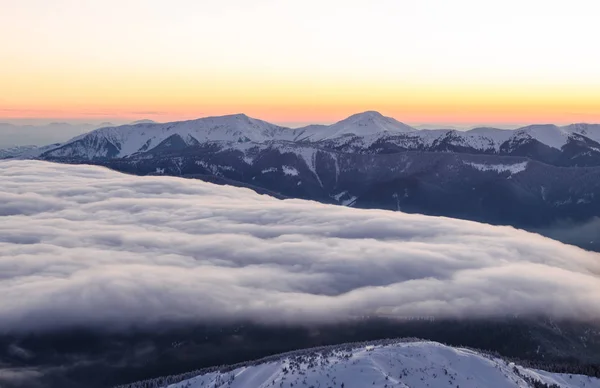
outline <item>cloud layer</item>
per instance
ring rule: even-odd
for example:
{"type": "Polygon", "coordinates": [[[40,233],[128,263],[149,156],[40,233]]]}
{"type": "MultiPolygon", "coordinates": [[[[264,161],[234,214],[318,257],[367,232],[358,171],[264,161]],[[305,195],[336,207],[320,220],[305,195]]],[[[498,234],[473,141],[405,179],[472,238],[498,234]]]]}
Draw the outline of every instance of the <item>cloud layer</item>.
{"type": "Polygon", "coordinates": [[[277,200],[248,190],[171,177],[139,177],[120,174],[100,167],[64,165],[33,161],[2,161],[0,171],[0,331],[48,329],[77,325],[115,328],[153,323],[247,319],[265,322],[319,322],[365,316],[438,317],[548,314],[555,317],[600,319],[600,255],[519,230],[445,218],[372,210],[360,210],[299,200],[277,200]]]}

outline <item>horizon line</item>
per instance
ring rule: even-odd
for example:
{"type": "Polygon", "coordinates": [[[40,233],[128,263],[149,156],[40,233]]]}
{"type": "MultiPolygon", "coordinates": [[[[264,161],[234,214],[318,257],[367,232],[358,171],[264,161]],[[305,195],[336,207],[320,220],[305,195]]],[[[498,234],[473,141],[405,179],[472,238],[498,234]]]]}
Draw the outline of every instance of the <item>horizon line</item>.
{"type": "Polygon", "coordinates": [[[335,124],[354,116],[363,115],[369,113],[375,113],[386,118],[390,118],[417,129],[455,129],[466,130],[478,128],[517,129],[534,125],[554,125],[559,127],[573,125],[599,125],[600,123],[581,121],[573,121],[556,123],[552,122],[505,122],[480,122],[462,123],[440,122],[412,122],[400,120],[393,116],[380,113],[376,110],[363,110],[335,121],[285,121],[264,119],[241,112],[222,114],[211,114],[189,118],[185,117],[167,120],[156,120],[142,117],[135,119],[128,119],[124,117],[97,117],[98,120],[90,120],[73,117],[8,117],[0,118],[0,125],[10,125],[20,127],[25,127],[29,126],[40,127],[59,124],[63,125],[82,126],[86,125],[93,126],[104,126],[108,127],[139,124],[143,121],[159,124],[182,122],[187,122],[204,119],[234,116],[244,116],[249,118],[292,129],[313,125],[323,125],[327,126],[335,124]]]}

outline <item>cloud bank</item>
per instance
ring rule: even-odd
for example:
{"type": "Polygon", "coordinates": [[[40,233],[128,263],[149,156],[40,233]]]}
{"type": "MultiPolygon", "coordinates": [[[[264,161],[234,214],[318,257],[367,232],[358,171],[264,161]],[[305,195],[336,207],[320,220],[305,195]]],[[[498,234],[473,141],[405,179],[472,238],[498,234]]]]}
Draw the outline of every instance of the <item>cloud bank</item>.
{"type": "Polygon", "coordinates": [[[62,328],[74,325],[117,328],[167,322],[193,322],[246,319],[268,323],[291,322],[322,322],[368,316],[409,318],[427,316],[445,317],[547,314],[558,318],[600,319],[600,255],[519,230],[452,219],[374,210],[360,210],[300,200],[277,200],[248,190],[171,177],[140,177],[125,175],[96,166],[64,165],[33,161],[2,161],[0,171],[0,332],[62,328]]]}

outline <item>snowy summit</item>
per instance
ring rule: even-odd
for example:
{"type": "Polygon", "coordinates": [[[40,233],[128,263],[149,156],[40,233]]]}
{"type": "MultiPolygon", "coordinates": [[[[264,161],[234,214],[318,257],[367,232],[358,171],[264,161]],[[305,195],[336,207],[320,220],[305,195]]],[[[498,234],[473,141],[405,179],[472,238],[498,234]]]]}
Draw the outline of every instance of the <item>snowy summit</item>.
{"type": "Polygon", "coordinates": [[[526,368],[487,354],[467,349],[450,347],[434,342],[421,342],[383,341],[378,343],[335,346],[294,352],[228,368],[223,368],[219,371],[201,372],[195,377],[183,375],[131,384],[127,388],[148,387],[154,383],[171,388],[266,388],[270,387],[343,388],[390,388],[394,387],[409,388],[456,388],[553,387],[567,388],[584,387],[592,388],[600,387],[600,379],[581,375],[559,374],[526,368]]]}
{"type": "Polygon", "coordinates": [[[417,131],[416,129],[389,117],[384,116],[380,113],[375,111],[366,111],[366,112],[355,114],[332,125],[311,125],[295,130],[300,133],[296,139],[318,141],[332,139],[350,135],[360,137],[378,134],[397,134],[417,131]]]}
{"type": "Polygon", "coordinates": [[[347,135],[364,136],[380,133],[388,133],[390,134],[412,132],[417,130],[392,118],[384,116],[378,112],[374,111],[366,111],[368,112],[359,113],[351,116],[330,126],[328,138],[335,138],[347,135]]]}

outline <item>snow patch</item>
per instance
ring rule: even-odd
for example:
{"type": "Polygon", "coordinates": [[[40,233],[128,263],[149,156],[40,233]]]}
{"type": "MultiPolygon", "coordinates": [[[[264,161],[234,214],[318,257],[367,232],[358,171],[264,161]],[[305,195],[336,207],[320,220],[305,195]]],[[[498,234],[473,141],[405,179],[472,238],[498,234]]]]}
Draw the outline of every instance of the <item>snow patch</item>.
{"type": "Polygon", "coordinates": [[[264,169],[260,172],[263,174],[272,173],[272,172],[276,172],[279,170],[275,167],[273,167],[271,168],[264,169]]]}
{"type": "Polygon", "coordinates": [[[486,164],[470,162],[464,162],[465,165],[468,165],[478,170],[483,171],[494,171],[498,173],[503,173],[508,172],[512,175],[513,174],[517,174],[526,170],[528,162],[524,162],[513,164],[486,164]]]}
{"type": "Polygon", "coordinates": [[[282,168],[284,174],[290,176],[298,176],[299,174],[299,172],[293,167],[285,165],[283,165],[282,168]]]}
{"type": "Polygon", "coordinates": [[[316,159],[318,151],[317,149],[310,147],[288,147],[284,146],[279,148],[281,153],[290,153],[294,154],[302,159],[305,163],[308,168],[314,175],[319,183],[321,187],[324,187],[317,173],[316,168],[316,159]]]}
{"type": "Polygon", "coordinates": [[[232,171],[236,170],[233,167],[225,165],[224,166],[220,165],[215,165],[208,163],[204,161],[196,161],[195,164],[200,166],[210,171],[212,174],[217,175],[222,175],[220,171],[232,171]]]}

